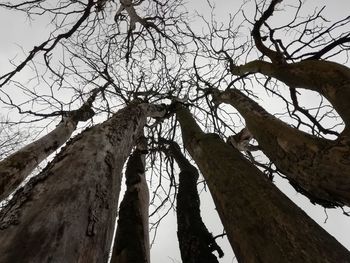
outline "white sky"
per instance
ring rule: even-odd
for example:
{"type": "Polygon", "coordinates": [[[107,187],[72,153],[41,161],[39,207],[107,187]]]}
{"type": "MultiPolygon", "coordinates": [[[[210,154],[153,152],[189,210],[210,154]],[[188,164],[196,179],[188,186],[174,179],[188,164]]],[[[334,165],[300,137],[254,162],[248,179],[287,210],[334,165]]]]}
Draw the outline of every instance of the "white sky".
{"type": "MultiPolygon", "coordinates": [[[[34,21],[28,26],[28,20],[23,14],[10,12],[0,9],[0,74],[6,72],[9,68],[8,60],[19,56],[23,56],[20,46],[25,50],[25,54],[35,46],[47,37],[47,31],[46,20],[40,21],[34,21]]],[[[350,250],[350,235],[347,233],[350,228],[350,218],[343,215],[341,210],[337,209],[327,209],[328,218],[325,223],[326,215],[322,207],[313,205],[304,197],[291,188],[286,180],[275,178],[277,186],[303,209],[318,223],[336,238],[340,242],[350,250]]],[[[156,263],[173,262],[181,262],[178,247],[176,235],[176,223],[175,214],[164,221],[159,230],[156,241],[151,252],[152,262],[156,263]]],[[[312,11],[311,7],[327,5],[326,13],[328,18],[342,18],[349,15],[350,7],[350,0],[337,0],[333,1],[319,0],[307,0],[306,3],[311,8],[306,10],[312,11]]],[[[209,230],[217,234],[222,233],[222,228],[209,194],[202,193],[201,199],[203,219],[209,230]]],[[[225,18],[229,12],[234,13],[240,5],[241,1],[232,1],[216,0],[215,4],[217,8],[216,13],[218,18],[225,18]]],[[[208,14],[208,6],[206,0],[193,0],[189,2],[189,10],[195,9],[200,13],[208,14]]],[[[225,257],[219,262],[226,263],[235,262],[233,253],[227,242],[220,242],[225,253],[225,257]]],[[[266,106],[271,105],[263,101],[261,103],[266,106]]],[[[23,73],[21,78],[30,77],[23,73]]],[[[2,108],[0,113],[6,113],[2,108]]],[[[308,99],[313,100],[312,95],[308,99]]]]}

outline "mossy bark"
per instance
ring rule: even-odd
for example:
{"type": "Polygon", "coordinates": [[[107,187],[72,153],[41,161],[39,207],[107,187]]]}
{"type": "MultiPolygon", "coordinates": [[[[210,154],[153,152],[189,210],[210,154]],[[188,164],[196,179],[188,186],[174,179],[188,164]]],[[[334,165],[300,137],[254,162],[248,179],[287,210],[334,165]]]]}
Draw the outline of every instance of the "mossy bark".
{"type": "Polygon", "coordinates": [[[338,140],[332,141],[316,137],[301,131],[288,125],[267,112],[258,104],[238,90],[232,89],[220,93],[215,96],[216,101],[221,102],[228,103],[237,109],[244,118],[248,128],[258,142],[260,148],[301,192],[309,197],[312,202],[318,203],[326,207],[350,205],[350,139],[346,136],[341,136],[338,140]]]}
{"type": "Polygon", "coordinates": [[[350,253],[329,234],[310,218],[281,192],[253,165],[238,151],[225,143],[216,135],[203,133],[187,109],[180,107],[177,111],[177,116],[180,123],[185,146],[199,167],[207,183],[213,197],[214,201],[232,247],[239,262],[343,262],[350,262],[350,253]]]}
{"type": "Polygon", "coordinates": [[[149,206],[149,195],[148,188],[145,176],[145,152],[137,149],[133,153],[129,158],[125,174],[127,187],[125,195],[120,205],[118,224],[112,254],[111,263],[150,263],[148,216],[149,206]]]}
{"type": "MultiPolygon", "coordinates": [[[[153,115],[151,105],[136,105],[132,104],[117,112],[112,118],[105,122],[85,131],[70,141],[67,145],[39,175],[33,178],[21,189],[15,194],[13,198],[0,212],[0,262],[6,263],[19,262],[30,262],[34,263],[51,262],[106,262],[110,248],[116,215],[120,185],[121,172],[125,161],[131,150],[136,138],[146,122],[146,116],[153,115]]],[[[154,115],[158,116],[164,114],[156,109],[154,115]]]]}
{"type": "MultiPolygon", "coordinates": [[[[246,73],[260,73],[277,79],[283,82],[290,87],[306,89],[316,91],[318,92],[328,99],[338,113],[344,121],[348,128],[350,125],[350,109],[349,105],[350,97],[350,69],[347,67],[334,62],[317,60],[307,60],[295,63],[287,64],[270,63],[263,61],[257,60],[249,62],[244,65],[231,67],[231,73],[235,75],[242,75],[246,73]]],[[[349,129],[346,128],[346,132],[349,137],[349,129]]]]}
{"type": "Polygon", "coordinates": [[[199,175],[198,170],[185,158],[176,142],[169,142],[169,154],[174,157],[180,168],[179,180],[176,209],[177,217],[177,233],[181,255],[182,263],[215,263],[219,262],[213,252],[217,250],[219,257],[222,257],[224,254],[220,247],[216,243],[212,235],[208,230],[202,220],[200,213],[200,201],[197,189],[197,182],[199,175]]]}

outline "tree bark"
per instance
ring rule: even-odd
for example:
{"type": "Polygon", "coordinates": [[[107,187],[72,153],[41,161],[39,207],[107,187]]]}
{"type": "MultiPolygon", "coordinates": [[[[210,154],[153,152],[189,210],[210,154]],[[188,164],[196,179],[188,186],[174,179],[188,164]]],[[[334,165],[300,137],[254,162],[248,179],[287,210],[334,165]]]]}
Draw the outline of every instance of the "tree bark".
{"type": "Polygon", "coordinates": [[[168,141],[169,147],[168,151],[169,155],[173,156],[177,163],[180,169],[176,211],[177,213],[178,237],[182,263],[217,263],[218,261],[213,252],[216,250],[221,258],[224,254],[221,249],[217,244],[211,233],[208,230],[202,220],[200,213],[200,201],[197,189],[197,182],[199,175],[197,170],[186,158],[182,153],[178,144],[172,141],[168,141]]]}
{"type": "MultiPolygon", "coordinates": [[[[231,73],[235,75],[242,75],[248,73],[260,73],[267,76],[275,78],[283,82],[287,85],[294,88],[301,88],[316,91],[328,99],[343,120],[348,128],[350,125],[350,107],[347,105],[350,100],[350,69],[347,67],[334,62],[319,60],[305,60],[300,62],[288,64],[281,64],[265,62],[266,61],[255,60],[240,66],[231,66],[231,73]]],[[[347,134],[349,137],[349,129],[346,129],[347,134]]]]}
{"type": "Polygon", "coordinates": [[[350,253],[329,234],[311,219],[272,184],[258,169],[242,156],[240,152],[222,141],[217,135],[203,133],[187,109],[183,108],[177,108],[177,116],[181,126],[182,135],[185,146],[199,167],[207,183],[212,195],[229,240],[239,262],[350,262],[350,253]]]}
{"type": "Polygon", "coordinates": [[[270,77],[273,77],[283,82],[292,88],[301,88],[316,91],[328,99],[338,113],[342,118],[347,127],[343,133],[350,137],[350,129],[348,128],[350,124],[350,107],[347,106],[350,99],[350,69],[343,65],[334,62],[322,60],[317,60],[325,50],[321,50],[319,54],[312,59],[304,60],[299,62],[287,64],[285,55],[280,49],[279,45],[274,45],[276,51],[264,45],[260,32],[262,25],[272,16],[277,4],[281,2],[280,0],[272,0],[266,10],[262,13],[260,18],[255,23],[252,32],[252,34],[256,47],[262,54],[270,59],[272,63],[260,60],[252,61],[240,66],[234,65],[233,59],[229,58],[230,70],[232,74],[241,76],[247,73],[260,73],[270,77]]]}
{"type": "Polygon", "coordinates": [[[129,158],[125,174],[127,187],[125,195],[120,205],[118,224],[112,254],[111,263],[150,263],[149,230],[149,194],[148,187],[145,176],[145,155],[147,151],[144,147],[144,149],[137,148],[129,158]]]}
{"type": "Polygon", "coordinates": [[[57,126],[56,128],[46,135],[21,149],[6,158],[0,162],[0,200],[4,199],[19,186],[22,182],[40,163],[61,146],[68,140],[75,129],[79,121],[85,121],[92,117],[94,113],[88,104],[84,104],[79,110],[72,111],[69,117],[65,117],[57,126]]]}
{"type": "Polygon", "coordinates": [[[107,121],[83,132],[72,140],[68,144],[40,174],[29,181],[24,188],[17,191],[13,198],[0,212],[0,262],[8,263],[17,262],[106,262],[112,238],[120,188],[121,173],[124,163],[132,148],[135,138],[146,123],[146,116],[162,116],[165,111],[156,106],[145,104],[132,104],[119,111],[107,121]]]}
{"type": "Polygon", "coordinates": [[[258,142],[260,148],[289,180],[296,189],[307,196],[314,203],[318,203],[326,207],[350,205],[350,141],[345,137],[340,137],[338,140],[332,141],[316,137],[291,127],[267,112],[259,105],[254,101],[236,89],[231,89],[214,95],[216,101],[227,103],[236,108],[246,121],[246,125],[258,142]]]}

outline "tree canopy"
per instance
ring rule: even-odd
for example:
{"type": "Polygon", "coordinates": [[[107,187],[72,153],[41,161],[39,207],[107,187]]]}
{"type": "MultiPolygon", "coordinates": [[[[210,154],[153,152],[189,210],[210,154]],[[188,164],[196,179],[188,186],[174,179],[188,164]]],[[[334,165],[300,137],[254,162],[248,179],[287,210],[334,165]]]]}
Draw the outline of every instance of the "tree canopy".
{"type": "MultiPolygon", "coordinates": [[[[66,147],[71,152],[85,129],[94,143],[99,130],[108,138],[112,136],[108,125],[122,125],[124,120],[120,112],[137,112],[134,120],[137,130],[124,133],[130,140],[126,148],[130,151],[143,126],[148,143],[146,158],[146,178],[151,188],[149,214],[153,239],[162,220],[176,210],[176,198],[180,191],[176,156],[169,153],[169,142],[180,144],[179,153],[187,151],[188,167],[198,166],[203,175],[206,167],[199,158],[192,141],[185,134],[181,107],[188,109],[205,134],[212,133],[240,152],[245,162],[258,168],[246,168],[259,174],[271,184],[280,178],[286,178],[297,192],[307,197],[311,203],[327,208],[340,208],[346,217],[346,206],[350,206],[350,112],[348,104],[350,100],[350,71],[349,67],[350,35],[350,17],[346,14],[333,16],[331,2],[321,6],[321,1],[293,1],[289,0],[253,1],[241,1],[229,4],[222,1],[136,0],[95,0],[73,1],[26,0],[6,1],[0,0],[0,12],[12,19],[25,19],[29,33],[25,32],[15,52],[0,51],[1,59],[8,55],[0,70],[0,156],[1,160],[0,197],[4,199],[21,184],[43,160],[51,160],[63,145],[71,138],[66,147]],[[39,151],[37,145],[44,145],[39,151]]],[[[197,182],[198,189],[207,190],[207,177],[197,182]]],[[[119,165],[116,169],[121,172],[124,162],[118,158],[119,165]]],[[[107,197],[116,200],[109,192],[107,197]]],[[[7,220],[0,228],[8,226],[7,220]]],[[[129,129],[128,123],[121,128],[129,129]]],[[[11,36],[3,35],[5,40],[11,36]]]]}

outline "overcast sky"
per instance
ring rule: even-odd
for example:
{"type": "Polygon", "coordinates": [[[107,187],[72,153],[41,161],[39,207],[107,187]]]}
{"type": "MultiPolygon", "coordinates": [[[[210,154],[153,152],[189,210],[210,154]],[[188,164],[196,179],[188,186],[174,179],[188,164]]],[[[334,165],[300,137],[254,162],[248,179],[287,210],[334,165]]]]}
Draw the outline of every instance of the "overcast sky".
{"type": "MultiPolygon", "coordinates": [[[[9,68],[8,60],[22,55],[21,46],[26,53],[39,43],[45,39],[47,30],[46,21],[34,21],[30,22],[23,14],[17,14],[0,9],[0,34],[1,38],[0,45],[0,74],[6,72],[9,68]]],[[[347,233],[350,228],[350,218],[343,215],[341,209],[327,209],[327,215],[322,207],[313,205],[304,197],[291,188],[286,180],[276,178],[276,183],[280,189],[302,208],[317,222],[330,233],[335,236],[335,238],[350,250],[350,235],[347,233]]],[[[152,262],[156,263],[173,262],[181,262],[178,247],[176,236],[176,219],[174,213],[170,212],[173,216],[166,219],[159,229],[157,238],[151,252],[152,262]]],[[[327,5],[326,13],[329,18],[341,18],[349,15],[350,7],[350,0],[337,0],[333,1],[319,0],[306,0],[307,10],[312,11],[312,7],[327,5]]],[[[222,233],[222,228],[214,206],[208,193],[202,192],[201,199],[201,207],[204,221],[210,231],[216,235],[222,233]]],[[[217,18],[226,18],[229,12],[235,13],[240,5],[242,1],[233,1],[215,0],[217,18]]],[[[197,12],[209,15],[209,9],[206,0],[191,0],[188,5],[190,10],[197,10],[197,12]]],[[[222,246],[226,256],[219,262],[226,263],[235,262],[233,253],[226,240],[217,240],[222,246]]],[[[272,105],[263,99],[260,103],[264,106],[270,107],[272,105]]],[[[313,99],[312,95],[306,97],[310,100],[313,99]]],[[[25,73],[21,77],[26,78],[25,73]]],[[[245,10],[252,12],[255,10],[245,10]]],[[[197,26],[202,27],[199,23],[197,26]]],[[[6,112],[1,109],[2,113],[6,112]]],[[[294,1],[287,1],[291,3],[294,1]]]]}

